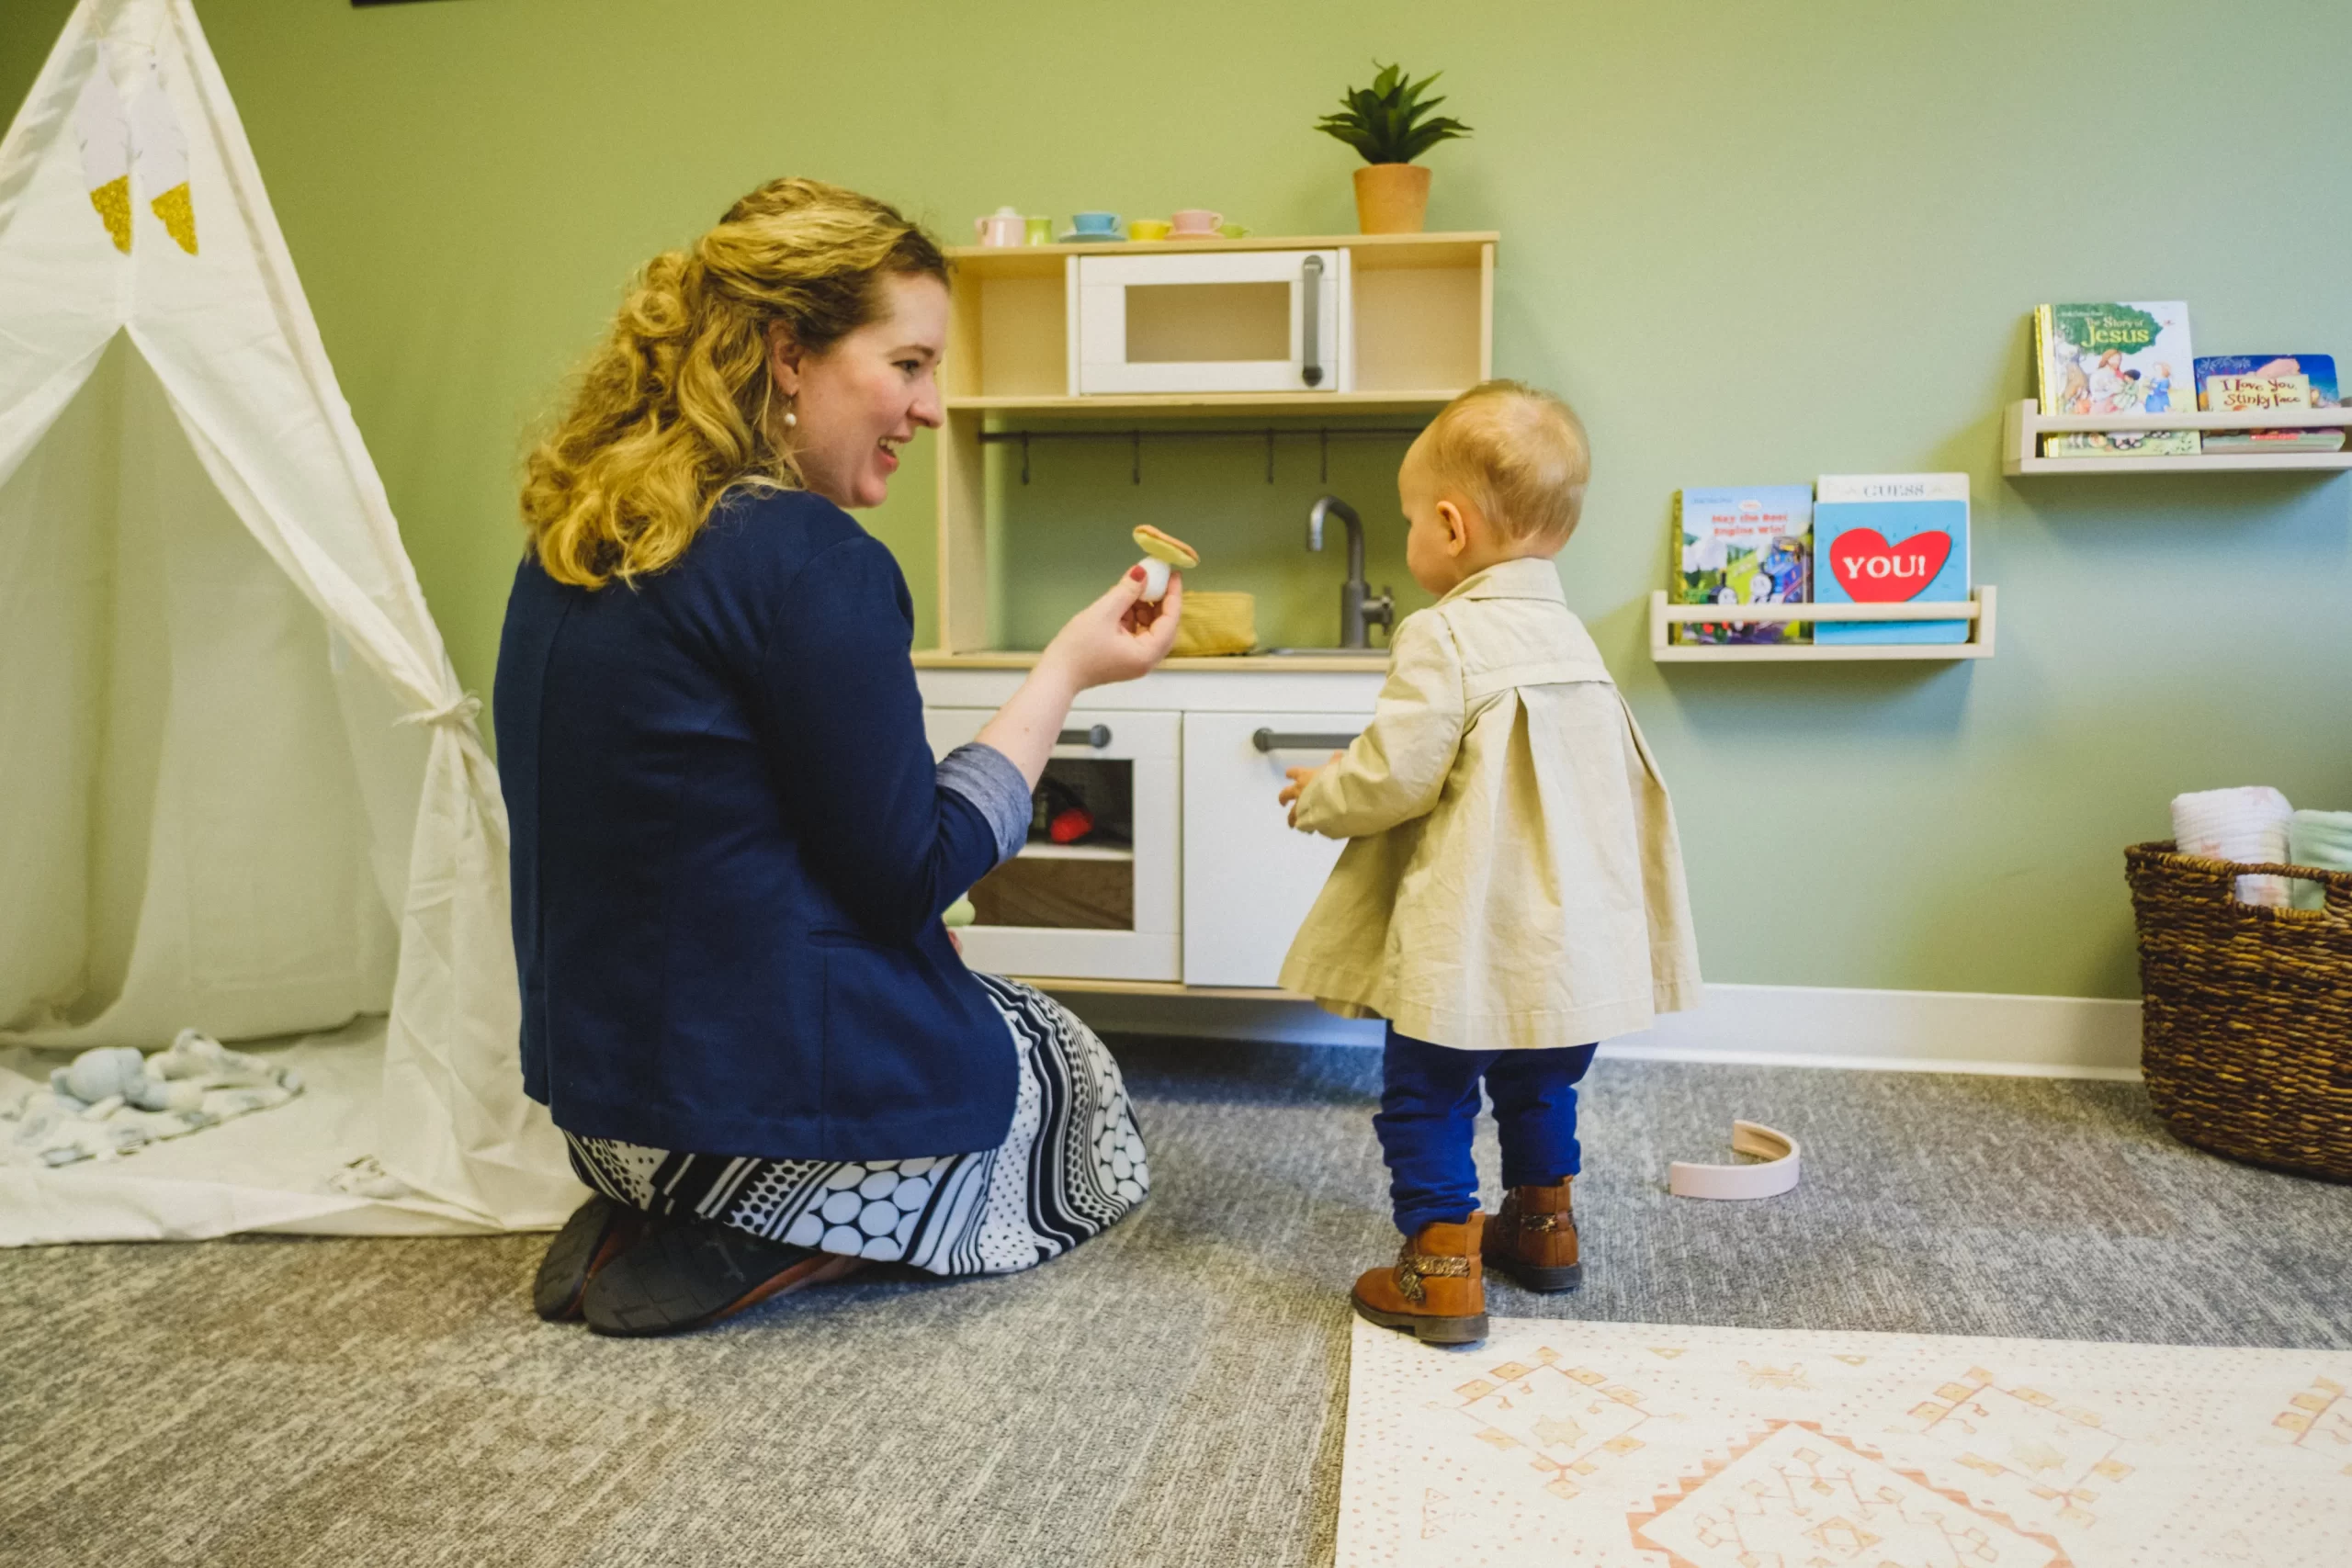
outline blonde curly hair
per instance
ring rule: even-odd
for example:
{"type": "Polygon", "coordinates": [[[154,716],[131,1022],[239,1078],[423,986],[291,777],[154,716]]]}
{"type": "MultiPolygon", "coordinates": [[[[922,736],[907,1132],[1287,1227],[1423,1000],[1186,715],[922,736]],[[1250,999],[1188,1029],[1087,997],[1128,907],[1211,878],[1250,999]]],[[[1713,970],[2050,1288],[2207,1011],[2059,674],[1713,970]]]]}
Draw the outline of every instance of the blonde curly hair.
{"type": "Polygon", "coordinates": [[[783,178],[746,195],[691,247],[657,255],[635,279],[607,336],[580,374],[560,423],[529,455],[520,504],[533,552],[552,579],[593,590],[661,570],[682,557],[723,496],[739,483],[802,489],[802,475],[775,424],[767,348],[770,325],[780,322],[803,349],[820,354],[880,314],[886,276],[926,275],[948,281],[948,264],[936,240],[888,205],[839,186],[806,178],[783,178]]]}

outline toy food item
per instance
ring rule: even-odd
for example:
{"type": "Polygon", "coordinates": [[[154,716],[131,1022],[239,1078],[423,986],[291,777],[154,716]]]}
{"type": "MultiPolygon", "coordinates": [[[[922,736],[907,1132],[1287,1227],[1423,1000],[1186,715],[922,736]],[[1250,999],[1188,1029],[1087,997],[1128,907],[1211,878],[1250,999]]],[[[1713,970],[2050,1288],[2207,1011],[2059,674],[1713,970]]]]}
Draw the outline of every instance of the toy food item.
{"type": "Polygon", "coordinates": [[[1148,525],[1136,526],[1131,537],[1147,558],[1142,563],[1147,573],[1143,600],[1156,604],[1164,596],[1171,569],[1190,570],[1199,564],[1198,553],[1182,541],[1148,525]]]}
{"type": "Polygon", "coordinates": [[[1079,792],[1057,778],[1044,777],[1033,799],[1032,831],[1043,830],[1055,844],[1070,844],[1081,840],[1093,831],[1096,820],[1079,792]]]}
{"type": "Polygon", "coordinates": [[[1797,1141],[1785,1134],[1756,1123],[1735,1120],[1733,1140],[1735,1152],[1754,1156],[1762,1163],[1725,1166],[1674,1161],[1669,1168],[1669,1190],[1672,1195],[1697,1199],[1747,1200],[1765,1198],[1792,1190],[1799,1182],[1801,1152],[1797,1141]]]}

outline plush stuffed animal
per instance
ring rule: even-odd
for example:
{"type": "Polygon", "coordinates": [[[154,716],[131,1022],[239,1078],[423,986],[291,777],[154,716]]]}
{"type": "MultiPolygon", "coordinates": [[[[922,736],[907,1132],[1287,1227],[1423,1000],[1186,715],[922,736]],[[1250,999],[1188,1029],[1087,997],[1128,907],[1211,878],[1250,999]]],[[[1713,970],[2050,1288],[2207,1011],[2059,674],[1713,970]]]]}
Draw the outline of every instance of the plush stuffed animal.
{"type": "Polygon", "coordinates": [[[1199,564],[1199,554],[1185,543],[1146,524],[1133,529],[1131,537],[1147,558],[1141,563],[1147,573],[1143,601],[1157,604],[1165,594],[1171,570],[1190,570],[1199,564]]]}
{"type": "Polygon", "coordinates": [[[118,1097],[128,1100],[131,1089],[144,1081],[144,1055],[134,1047],[96,1048],[81,1053],[69,1066],[54,1069],[51,1075],[51,1089],[62,1099],[69,1099],[87,1107],[118,1097]]]}
{"type": "Polygon", "coordinates": [[[146,1057],[134,1047],[99,1047],[82,1052],[70,1066],[51,1071],[51,1089],[61,1099],[85,1110],[114,1099],[148,1111],[191,1111],[201,1108],[208,1089],[273,1085],[299,1090],[299,1075],[273,1069],[259,1058],[228,1049],[193,1030],[183,1030],[168,1049],[146,1057]]]}
{"type": "Polygon", "coordinates": [[[131,1047],[94,1047],[51,1073],[49,1089],[26,1092],[14,1105],[0,1105],[0,1165],[52,1167],[127,1155],[159,1140],[175,1139],[241,1115],[283,1104],[303,1089],[300,1073],[228,1048],[193,1030],[183,1030],[169,1048],[146,1055],[131,1047]]]}
{"type": "Polygon", "coordinates": [[[291,1069],[275,1067],[262,1058],[223,1047],[219,1042],[190,1028],[180,1031],[170,1048],[147,1059],[148,1073],[168,1080],[197,1079],[205,1088],[277,1086],[298,1091],[300,1086],[300,1075],[291,1069]]]}
{"type": "Polygon", "coordinates": [[[68,1066],[51,1071],[51,1092],[84,1108],[95,1108],[114,1100],[145,1111],[189,1111],[201,1106],[203,1089],[195,1083],[165,1082],[164,1075],[151,1068],[147,1059],[134,1047],[101,1047],[85,1051],[68,1066]]]}

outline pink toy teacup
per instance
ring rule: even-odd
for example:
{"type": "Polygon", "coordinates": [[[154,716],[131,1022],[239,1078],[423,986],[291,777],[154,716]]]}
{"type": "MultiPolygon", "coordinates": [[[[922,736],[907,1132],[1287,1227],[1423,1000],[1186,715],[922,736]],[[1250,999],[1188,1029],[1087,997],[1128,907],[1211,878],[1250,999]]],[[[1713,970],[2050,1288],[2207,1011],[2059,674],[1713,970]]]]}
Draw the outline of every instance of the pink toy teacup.
{"type": "Polygon", "coordinates": [[[1216,238],[1223,218],[1221,213],[1204,209],[1184,209],[1171,213],[1172,237],[1216,238]]]}

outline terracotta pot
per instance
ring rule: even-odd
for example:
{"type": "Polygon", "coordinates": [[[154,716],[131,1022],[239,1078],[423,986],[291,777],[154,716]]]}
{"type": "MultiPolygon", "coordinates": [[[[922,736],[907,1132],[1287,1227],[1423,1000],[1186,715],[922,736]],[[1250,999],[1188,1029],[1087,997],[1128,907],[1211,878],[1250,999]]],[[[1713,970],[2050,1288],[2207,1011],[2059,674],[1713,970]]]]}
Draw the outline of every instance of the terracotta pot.
{"type": "Polygon", "coordinates": [[[1354,170],[1355,194],[1362,233],[1415,233],[1422,231],[1431,175],[1428,167],[1408,164],[1383,164],[1364,165],[1354,170]]]}

